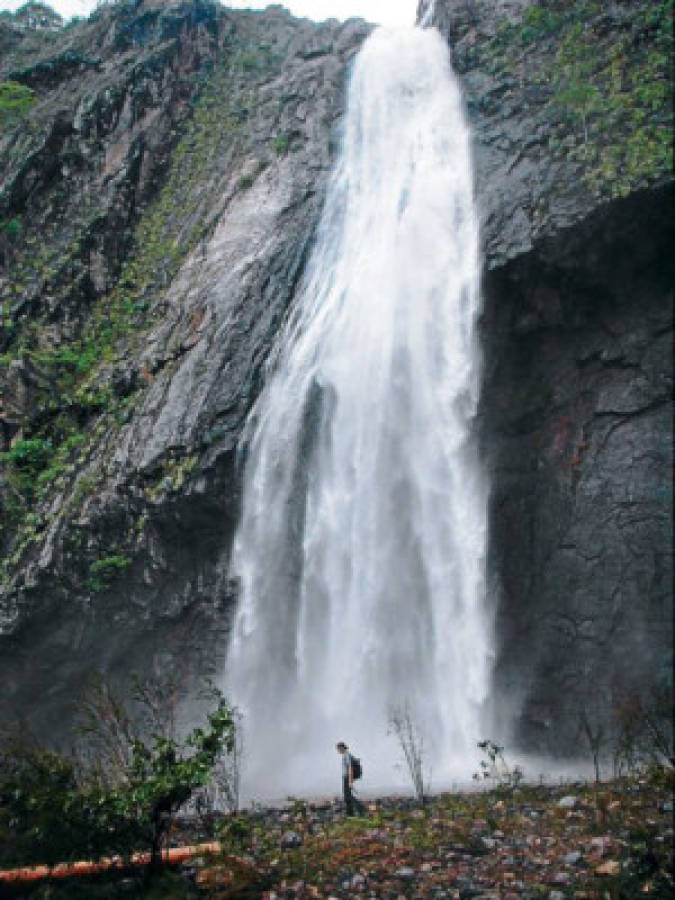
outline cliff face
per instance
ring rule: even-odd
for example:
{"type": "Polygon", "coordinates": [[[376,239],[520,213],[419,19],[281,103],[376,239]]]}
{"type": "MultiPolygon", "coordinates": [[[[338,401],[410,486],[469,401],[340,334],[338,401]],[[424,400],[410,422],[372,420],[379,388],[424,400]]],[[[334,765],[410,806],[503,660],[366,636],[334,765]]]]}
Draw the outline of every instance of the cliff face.
{"type": "MultiPolygon", "coordinates": [[[[114,4],[80,25],[31,29],[0,17],[1,76],[14,101],[4,115],[0,92],[0,241],[2,316],[0,383],[3,465],[0,487],[4,573],[0,594],[1,715],[26,714],[43,730],[61,722],[87,671],[96,666],[114,674],[178,668],[186,684],[221,661],[233,597],[226,571],[239,501],[238,439],[264,376],[266,359],[303,271],[335,149],[347,66],[370,29],[363,22],[312,24],[273,8],[260,14],[230,11],[206,0],[166,4],[147,0],[114,4]]],[[[672,191],[663,36],[668,6],[634,2],[605,14],[592,3],[546,5],[436,0],[436,23],[449,40],[475,135],[475,175],[485,257],[483,336],[485,369],[480,428],[492,481],[490,575],[498,616],[495,706],[516,712],[521,742],[542,749],[572,747],[581,712],[596,716],[653,680],[669,653],[672,306],[669,301],[672,191]],[[574,82],[590,42],[595,68],[574,82]]]]}
{"type": "Polygon", "coordinates": [[[34,88],[33,104],[20,122],[10,122],[2,137],[1,206],[7,235],[3,277],[2,416],[6,447],[2,489],[5,566],[0,605],[2,703],[4,716],[28,714],[41,729],[61,720],[92,666],[116,673],[178,670],[187,689],[192,674],[219,666],[232,598],[226,572],[239,501],[235,448],[250,405],[256,396],[271,343],[295,289],[318,216],[335,145],[347,64],[369,30],[364,23],[314,25],[277,9],[258,14],[229,11],[212,2],[159,3],[115,3],[83,24],[52,34],[20,33],[2,67],[5,81],[34,88]]]}
{"type": "Polygon", "coordinates": [[[672,668],[672,493],[673,202],[668,69],[670,31],[668,4],[549,4],[437,1],[435,22],[448,37],[456,70],[461,74],[475,139],[476,183],[485,256],[483,336],[485,365],[480,428],[491,481],[489,570],[498,619],[494,701],[526,749],[571,754],[580,750],[580,725],[585,717],[594,731],[633,694],[646,695],[672,668]]]}

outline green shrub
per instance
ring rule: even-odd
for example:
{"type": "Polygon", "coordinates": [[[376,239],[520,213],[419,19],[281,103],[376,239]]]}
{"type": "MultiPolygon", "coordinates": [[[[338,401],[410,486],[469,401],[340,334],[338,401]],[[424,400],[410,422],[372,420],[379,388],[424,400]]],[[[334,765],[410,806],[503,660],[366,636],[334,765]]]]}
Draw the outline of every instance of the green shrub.
{"type": "Polygon", "coordinates": [[[90,569],[91,573],[108,573],[127,568],[130,564],[131,560],[121,555],[115,555],[98,560],[91,564],[90,569]]]}
{"type": "Polygon", "coordinates": [[[22,226],[20,220],[16,218],[13,218],[3,223],[1,229],[9,240],[13,242],[17,240],[22,235],[22,226]]]}
{"type": "Polygon", "coordinates": [[[523,14],[522,22],[520,32],[520,38],[522,42],[526,44],[540,39],[545,36],[555,33],[559,29],[563,19],[561,14],[549,9],[537,5],[533,5],[526,8],[523,14]]]}
{"type": "Polygon", "coordinates": [[[277,135],[273,141],[272,146],[277,155],[284,155],[288,151],[290,144],[290,136],[284,133],[283,134],[277,135]]]}
{"type": "Polygon", "coordinates": [[[113,853],[127,855],[133,850],[150,849],[152,868],[161,864],[161,846],[178,809],[190,799],[194,791],[206,783],[219,757],[233,747],[234,721],[228,705],[220,692],[212,688],[211,695],[216,704],[208,715],[205,727],[196,727],[183,740],[157,735],[147,738],[134,734],[130,719],[119,702],[98,708],[98,725],[109,730],[112,718],[115,737],[125,742],[127,752],[120,772],[105,771],[106,759],[91,759],[85,767],[77,766],[73,759],[42,747],[32,738],[14,738],[0,747],[0,863],[11,866],[39,862],[48,864],[82,858],[93,859],[113,853]]]}
{"type": "Polygon", "coordinates": [[[20,440],[14,443],[10,449],[0,455],[0,461],[28,474],[36,475],[46,467],[54,451],[51,441],[38,438],[20,440]]]}
{"type": "Polygon", "coordinates": [[[62,861],[100,856],[109,851],[128,849],[133,845],[131,824],[120,817],[111,798],[78,786],[74,762],[66,757],[42,747],[29,736],[21,736],[8,742],[0,752],[0,859],[3,865],[38,863],[52,864],[62,861]],[[114,840],[108,840],[108,834],[114,835],[114,840]]]}
{"type": "Polygon", "coordinates": [[[34,90],[20,83],[12,81],[0,82],[0,125],[10,124],[23,118],[28,112],[35,101],[34,90]]]}
{"type": "Polygon", "coordinates": [[[107,589],[116,575],[131,565],[131,559],[122,555],[113,555],[97,560],[90,565],[90,576],[88,584],[90,589],[95,592],[101,592],[107,589]]]}
{"type": "Polygon", "coordinates": [[[596,196],[621,197],[673,170],[672,123],[673,87],[672,76],[673,0],[628,4],[619,16],[597,0],[580,0],[574,3],[540,3],[528,4],[517,19],[505,18],[494,34],[477,53],[477,61],[499,76],[512,77],[515,71],[522,71],[523,86],[537,87],[536,94],[547,103],[543,113],[550,124],[549,149],[554,155],[565,156],[581,164],[586,185],[596,196]]]}

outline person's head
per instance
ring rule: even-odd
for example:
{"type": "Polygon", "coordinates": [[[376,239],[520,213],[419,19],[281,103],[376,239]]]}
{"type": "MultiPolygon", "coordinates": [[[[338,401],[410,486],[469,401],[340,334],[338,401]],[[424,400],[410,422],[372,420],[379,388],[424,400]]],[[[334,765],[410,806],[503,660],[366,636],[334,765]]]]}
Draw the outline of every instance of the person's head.
{"type": "Polygon", "coordinates": [[[336,747],[337,751],[342,754],[342,753],[346,752],[348,748],[346,744],[343,742],[337,742],[336,747]]]}

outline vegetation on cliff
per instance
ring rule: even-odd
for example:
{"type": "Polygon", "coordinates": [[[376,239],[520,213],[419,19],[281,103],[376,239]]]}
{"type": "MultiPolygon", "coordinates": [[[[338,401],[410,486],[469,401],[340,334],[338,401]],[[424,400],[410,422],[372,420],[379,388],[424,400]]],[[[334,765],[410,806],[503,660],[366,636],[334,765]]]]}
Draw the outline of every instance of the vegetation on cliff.
{"type": "Polygon", "coordinates": [[[0,125],[6,127],[23,118],[28,112],[35,101],[34,91],[29,87],[18,82],[10,81],[0,82],[0,125]]]}
{"type": "Polygon", "coordinates": [[[525,97],[536,103],[543,102],[551,130],[549,146],[553,156],[566,156],[583,164],[583,176],[590,190],[599,196],[621,197],[673,171],[672,124],[673,85],[672,76],[673,0],[612,5],[594,0],[542,2],[525,6],[518,18],[503,21],[490,41],[476,47],[476,60],[485,60],[492,73],[520,79],[525,97]]]}
{"type": "MultiPolygon", "coordinates": [[[[170,128],[167,173],[155,179],[144,201],[124,223],[103,284],[94,288],[87,263],[115,224],[99,198],[88,194],[74,211],[67,203],[64,184],[47,183],[40,207],[26,206],[14,192],[0,195],[0,252],[5,276],[0,280],[0,363],[6,372],[14,361],[28,361],[41,375],[21,422],[18,448],[3,454],[4,486],[0,492],[4,512],[0,546],[10,570],[40,528],[41,514],[33,521],[36,504],[46,495],[66,488],[87,457],[87,446],[129,416],[135,393],[151,382],[153,372],[137,372],[120,392],[112,385],[115,364],[162,311],[155,303],[189,253],[195,250],[214,223],[205,210],[206,186],[215,178],[209,161],[235,155],[246,144],[246,123],[258,84],[278,72],[281,56],[269,45],[229,41],[219,48],[214,43],[205,60],[188,76],[189,114],[170,128]],[[53,342],[54,326],[66,313],[71,324],[53,342]],[[41,446],[28,465],[23,449],[41,446]],[[39,208],[52,210],[45,218],[39,208]]],[[[607,8],[596,0],[577,2],[536,3],[524,8],[519,19],[505,19],[488,42],[475,46],[476,62],[505,78],[519,78],[526,96],[545,106],[550,153],[580,162],[588,188],[601,196],[621,196],[672,171],[672,83],[669,72],[672,32],[672,0],[607,8]]],[[[3,23],[24,35],[10,57],[19,77],[36,85],[10,80],[0,83],[0,122],[10,131],[2,148],[11,172],[18,159],[31,158],[53,143],[58,123],[28,115],[38,100],[48,97],[52,79],[63,77],[59,34],[66,35],[71,64],[87,67],[86,43],[111,14],[119,24],[119,41],[125,41],[135,14],[128,3],[120,2],[88,22],[66,29],[40,4],[29,4],[15,15],[3,14],[3,23]]],[[[257,168],[240,174],[236,187],[248,190],[268,161],[261,153],[257,168]]],[[[285,154],[293,136],[282,131],[267,147],[272,154],[285,154]]],[[[110,115],[100,96],[79,100],[106,118],[110,115]]],[[[144,16],[142,26],[149,36],[161,18],[156,9],[144,16]]],[[[213,30],[213,12],[206,2],[197,12],[213,30]]],[[[16,434],[16,425],[7,425],[6,441],[16,434]]],[[[155,64],[142,64],[150,77],[155,64]]]]}
{"type": "MultiPolygon", "coordinates": [[[[0,196],[0,254],[5,276],[0,279],[0,390],[12,365],[21,384],[25,367],[36,374],[26,408],[8,418],[5,440],[15,441],[0,457],[4,476],[0,479],[2,577],[6,577],[47,525],[48,510],[39,508],[40,502],[71,485],[99,439],[128,419],[137,393],[153,381],[153,372],[143,370],[126,378],[122,386],[113,384],[117,366],[124,366],[133,345],[138,349],[141,334],[163,313],[156,303],[186,258],[215,224],[208,212],[222,161],[234,158],[248,142],[244,125],[258,84],[278,71],[282,56],[267,44],[250,44],[240,36],[214,41],[202,63],[186,76],[189,113],[178,120],[173,110],[169,146],[174,145],[165,170],[154,179],[144,201],[124,223],[123,244],[102,249],[102,258],[111,250],[105,286],[93,289],[86,263],[111,224],[105,196],[88,195],[72,210],[59,183],[49,184],[41,200],[19,209],[10,192],[0,196]],[[67,328],[60,326],[66,309],[72,310],[67,328]]],[[[6,138],[6,162],[11,172],[14,149],[25,141],[39,149],[45,128],[36,118],[23,121],[36,101],[36,91],[11,81],[0,84],[0,116],[11,131],[6,138]]],[[[81,503],[100,480],[80,477],[71,498],[81,503]]],[[[109,115],[96,94],[72,98],[100,115],[109,115]]],[[[96,15],[123,21],[132,16],[128,2],[96,15]]],[[[214,4],[204,3],[198,11],[212,28],[222,16],[214,4]]],[[[53,26],[31,18],[31,41],[48,28],[48,47],[52,47],[53,26]]],[[[249,187],[266,164],[262,157],[255,171],[245,174],[234,190],[249,187]]],[[[133,143],[121,174],[130,179],[137,177],[133,143]]],[[[162,15],[156,9],[142,21],[147,32],[162,15]]],[[[24,11],[4,20],[25,29],[24,11]]],[[[80,43],[97,21],[80,25],[80,43]]],[[[165,482],[165,473],[158,472],[157,484],[147,485],[151,493],[165,482]]],[[[121,83],[112,97],[118,105],[127,87],[121,83]]],[[[91,589],[101,589],[108,581],[89,579],[91,589]]],[[[159,75],[144,62],[151,83],[159,75]]],[[[77,27],[67,40],[78,42],[77,27]]],[[[12,62],[21,60],[16,49],[12,62]]],[[[229,198],[223,191],[223,207],[229,198]]]]}

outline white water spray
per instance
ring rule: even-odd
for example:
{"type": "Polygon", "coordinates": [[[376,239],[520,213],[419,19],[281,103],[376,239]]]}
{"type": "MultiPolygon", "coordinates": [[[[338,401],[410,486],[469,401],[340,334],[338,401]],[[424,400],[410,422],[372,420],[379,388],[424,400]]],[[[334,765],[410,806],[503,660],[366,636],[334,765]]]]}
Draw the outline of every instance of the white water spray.
{"type": "Polygon", "coordinates": [[[475,328],[479,308],[477,223],[473,203],[468,134],[445,43],[435,30],[378,28],[360,51],[351,79],[341,157],[333,177],[304,285],[279,343],[273,370],[249,422],[242,519],[236,538],[232,565],[242,589],[227,662],[226,689],[246,721],[246,793],[259,799],[332,790],[340,783],[335,741],[345,740],[365,762],[365,789],[395,786],[398,748],[386,729],[390,707],[407,703],[422,734],[436,786],[446,779],[470,777],[489,682],[490,624],[485,599],[486,488],[471,431],[478,395],[479,359],[475,328]]]}

